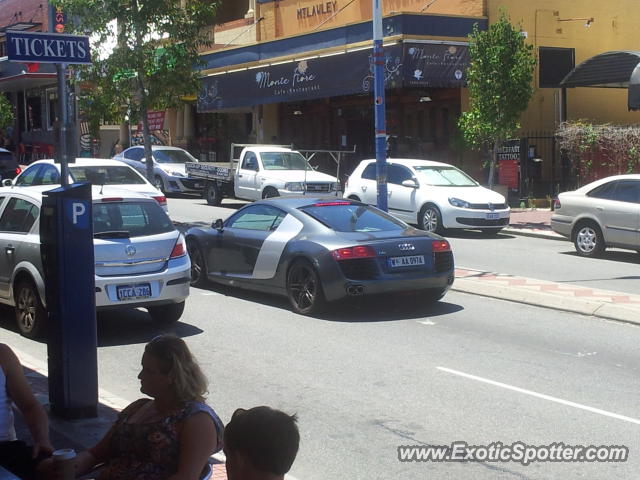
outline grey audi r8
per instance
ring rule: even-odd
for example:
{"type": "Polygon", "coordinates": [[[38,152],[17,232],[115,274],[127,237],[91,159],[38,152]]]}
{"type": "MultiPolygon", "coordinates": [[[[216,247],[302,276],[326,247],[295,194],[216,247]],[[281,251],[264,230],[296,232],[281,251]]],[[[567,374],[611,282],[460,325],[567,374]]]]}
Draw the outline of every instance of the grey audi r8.
{"type": "Polygon", "coordinates": [[[186,235],[187,247],[192,263],[191,285],[201,287],[209,281],[287,296],[295,313],[310,314],[318,312],[326,303],[353,296],[401,292],[421,292],[425,302],[434,302],[442,298],[452,285],[454,278],[454,260],[449,242],[437,235],[416,229],[374,207],[349,199],[332,200],[310,197],[276,197],[248,204],[225,220],[216,220],[210,228],[190,228],[186,235]]]}

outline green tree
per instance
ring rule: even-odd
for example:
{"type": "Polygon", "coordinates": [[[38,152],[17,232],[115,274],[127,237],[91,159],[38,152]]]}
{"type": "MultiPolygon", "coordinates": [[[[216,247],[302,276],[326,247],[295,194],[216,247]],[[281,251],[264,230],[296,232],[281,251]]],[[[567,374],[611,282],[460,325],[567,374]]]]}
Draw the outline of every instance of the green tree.
{"type": "Polygon", "coordinates": [[[462,114],[459,120],[459,126],[467,143],[477,149],[488,149],[491,153],[489,180],[489,188],[493,187],[498,149],[503,142],[512,136],[519,127],[519,117],[526,108],[533,94],[533,74],[536,61],[532,51],[532,46],[526,43],[521,33],[513,27],[507,14],[501,10],[499,20],[484,31],[480,31],[476,24],[469,38],[470,66],[467,72],[467,83],[470,99],[470,109],[462,114]]]}
{"type": "Polygon", "coordinates": [[[4,95],[0,93],[0,129],[4,130],[6,128],[12,125],[14,120],[13,109],[12,105],[4,95]]]}
{"type": "Polygon", "coordinates": [[[142,121],[148,179],[153,181],[153,167],[147,113],[149,109],[164,109],[177,105],[183,96],[195,94],[199,88],[199,75],[195,67],[199,64],[199,51],[211,43],[205,27],[212,25],[218,1],[211,0],[54,0],[54,4],[61,7],[72,18],[78,18],[75,30],[92,32],[98,46],[105,45],[117,38],[116,46],[109,52],[92,51],[94,65],[81,70],[80,78],[91,86],[83,91],[81,104],[88,116],[90,124],[95,131],[99,126],[101,119],[120,120],[129,112],[130,121],[142,121]]]}

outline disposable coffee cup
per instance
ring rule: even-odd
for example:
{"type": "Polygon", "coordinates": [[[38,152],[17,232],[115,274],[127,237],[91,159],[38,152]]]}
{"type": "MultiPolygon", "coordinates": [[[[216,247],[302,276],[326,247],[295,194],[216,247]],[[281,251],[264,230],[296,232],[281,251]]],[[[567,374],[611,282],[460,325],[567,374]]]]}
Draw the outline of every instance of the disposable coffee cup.
{"type": "Polygon", "coordinates": [[[74,449],[67,448],[69,449],[63,449],[55,450],[52,455],[54,466],[54,468],[57,480],[75,480],[75,466],[76,454],[74,449]]]}

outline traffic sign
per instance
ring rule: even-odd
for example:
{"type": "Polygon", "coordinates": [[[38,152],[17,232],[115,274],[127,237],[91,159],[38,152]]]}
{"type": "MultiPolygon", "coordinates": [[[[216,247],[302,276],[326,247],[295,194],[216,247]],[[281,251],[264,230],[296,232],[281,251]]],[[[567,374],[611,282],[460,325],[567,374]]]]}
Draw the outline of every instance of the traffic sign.
{"type": "Polygon", "coordinates": [[[6,34],[6,42],[8,61],[71,64],[91,64],[89,37],[85,36],[67,35],[39,32],[25,32],[8,30],[6,34]]]}

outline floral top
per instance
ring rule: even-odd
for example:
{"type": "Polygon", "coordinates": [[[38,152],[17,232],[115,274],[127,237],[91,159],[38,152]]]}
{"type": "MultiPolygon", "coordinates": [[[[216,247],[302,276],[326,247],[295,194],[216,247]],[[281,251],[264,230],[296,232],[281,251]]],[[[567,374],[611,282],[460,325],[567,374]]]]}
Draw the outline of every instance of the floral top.
{"type": "Polygon", "coordinates": [[[214,421],[218,437],[218,450],[222,445],[223,424],[215,412],[208,405],[198,402],[188,402],[180,411],[153,423],[129,423],[127,420],[146,403],[151,399],[141,399],[132,403],[119,414],[110,441],[110,458],[99,473],[98,480],[162,480],[177,472],[180,448],[179,435],[184,421],[191,416],[199,412],[206,412],[214,421]]]}

